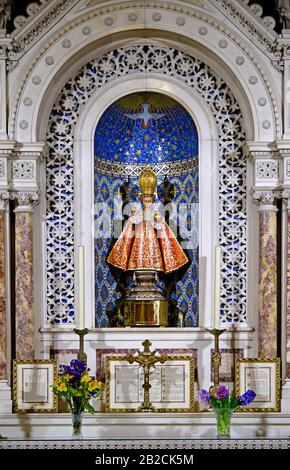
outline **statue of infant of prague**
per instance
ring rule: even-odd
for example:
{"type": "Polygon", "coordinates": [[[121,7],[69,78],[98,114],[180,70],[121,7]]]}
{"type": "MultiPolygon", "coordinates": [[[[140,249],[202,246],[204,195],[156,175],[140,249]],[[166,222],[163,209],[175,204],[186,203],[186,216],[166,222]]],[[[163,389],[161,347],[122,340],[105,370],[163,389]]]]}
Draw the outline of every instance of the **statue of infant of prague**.
{"type": "Polygon", "coordinates": [[[139,176],[139,183],[141,190],[141,200],[142,206],[137,210],[133,210],[120,236],[113,247],[107,259],[108,263],[126,272],[132,272],[135,285],[127,288],[126,297],[123,301],[124,321],[124,326],[168,326],[168,307],[170,299],[164,297],[163,293],[156,285],[158,278],[158,273],[162,272],[167,274],[177,270],[186,264],[188,260],[174,234],[164,219],[154,208],[155,195],[157,180],[155,173],[147,167],[139,176]]]}
{"type": "Polygon", "coordinates": [[[155,174],[151,169],[147,168],[141,174],[139,178],[139,183],[141,190],[141,202],[144,207],[140,210],[132,213],[123,231],[109,255],[107,261],[113,265],[125,271],[147,270],[162,271],[167,274],[178,269],[188,262],[188,259],[183,251],[171,229],[160,214],[154,210],[153,204],[155,200],[155,194],[157,183],[157,179],[155,174]]]}

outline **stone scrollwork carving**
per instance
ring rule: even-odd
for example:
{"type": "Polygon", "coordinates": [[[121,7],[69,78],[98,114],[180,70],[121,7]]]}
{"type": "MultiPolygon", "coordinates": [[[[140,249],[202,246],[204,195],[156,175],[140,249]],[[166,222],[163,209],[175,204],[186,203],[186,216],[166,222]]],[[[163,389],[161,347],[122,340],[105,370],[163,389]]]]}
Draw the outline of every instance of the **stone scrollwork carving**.
{"type": "Polygon", "coordinates": [[[33,206],[38,204],[39,202],[39,192],[35,191],[36,192],[27,192],[21,191],[19,192],[11,192],[9,196],[10,200],[16,200],[19,206],[33,206]]]}
{"type": "Polygon", "coordinates": [[[253,194],[253,198],[254,202],[257,206],[264,205],[274,205],[275,195],[273,191],[255,191],[253,194]]]}
{"type": "Polygon", "coordinates": [[[285,59],[289,59],[290,53],[290,51],[289,40],[279,39],[277,41],[273,43],[272,52],[272,64],[274,68],[280,72],[284,72],[284,65],[285,59]]]}
{"type": "Polygon", "coordinates": [[[271,210],[269,209],[274,208],[276,201],[282,197],[282,190],[266,190],[264,191],[254,191],[252,192],[253,198],[254,203],[261,209],[265,208],[271,210]]]}
{"type": "Polygon", "coordinates": [[[117,78],[139,72],[148,72],[156,74],[166,74],[186,84],[206,102],[216,121],[219,134],[219,195],[220,244],[228,247],[222,255],[222,270],[221,301],[224,311],[224,319],[231,322],[244,322],[246,318],[246,249],[247,245],[246,208],[246,152],[244,147],[245,133],[240,107],[228,85],[207,65],[180,50],[168,46],[156,44],[138,44],[117,48],[104,53],[82,67],[68,81],[60,93],[50,115],[46,140],[50,149],[46,162],[47,185],[46,189],[47,199],[47,299],[48,303],[47,316],[48,322],[57,322],[69,325],[74,322],[74,167],[73,136],[78,117],[84,105],[98,89],[117,78]],[[65,301],[65,314],[59,315],[55,307],[65,301]],[[54,279],[57,271],[62,288],[57,287],[54,279]],[[231,187],[231,199],[227,194],[231,187]],[[71,110],[70,116],[67,109],[71,110]],[[59,190],[65,187],[65,191],[59,190]]]}
{"type": "Polygon", "coordinates": [[[251,17],[238,2],[234,2],[231,0],[216,0],[230,16],[235,22],[241,24],[244,30],[249,33],[249,37],[250,36],[266,50],[271,51],[273,46],[273,39],[269,36],[271,33],[274,39],[276,33],[272,30],[275,26],[275,22],[274,18],[266,16],[261,18],[260,13],[262,14],[260,9],[260,5],[252,5],[250,10],[251,14],[255,17],[255,22],[251,17]],[[264,34],[258,24],[258,22],[269,30],[269,35],[264,34]]]}

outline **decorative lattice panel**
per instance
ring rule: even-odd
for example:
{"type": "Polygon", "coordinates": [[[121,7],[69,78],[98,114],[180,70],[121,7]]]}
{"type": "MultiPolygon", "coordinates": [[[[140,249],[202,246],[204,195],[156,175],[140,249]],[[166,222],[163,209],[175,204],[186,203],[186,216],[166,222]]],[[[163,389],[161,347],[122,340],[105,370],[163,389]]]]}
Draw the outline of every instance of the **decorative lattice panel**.
{"type": "Polygon", "coordinates": [[[176,49],[166,46],[143,44],[123,47],[104,53],[81,68],[66,84],[60,93],[52,110],[48,126],[47,141],[50,148],[50,153],[47,159],[47,286],[48,322],[63,323],[72,323],[74,315],[74,263],[73,259],[74,239],[73,217],[74,213],[73,188],[73,139],[75,126],[80,112],[93,93],[104,84],[131,73],[142,72],[150,72],[172,76],[184,82],[203,98],[208,105],[216,120],[219,137],[220,244],[222,248],[222,281],[221,286],[222,320],[244,322],[246,313],[246,159],[243,147],[245,136],[240,108],[228,85],[209,67],[197,59],[176,49]]]}

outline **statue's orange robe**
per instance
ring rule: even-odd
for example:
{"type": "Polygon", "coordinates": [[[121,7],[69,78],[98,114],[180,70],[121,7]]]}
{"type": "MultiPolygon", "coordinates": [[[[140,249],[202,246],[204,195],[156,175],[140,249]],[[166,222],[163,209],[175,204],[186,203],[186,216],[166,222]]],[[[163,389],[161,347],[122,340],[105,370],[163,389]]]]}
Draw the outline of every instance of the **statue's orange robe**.
{"type": "Polygon", "coordinates": [[[123,270],[156,270],[168,273],[178,269],[189,261],[182,249],[173,233],[165,221],[158,224],[158,230],[154,227],[150,221],[144,220],[138,224],[131,223],[130,218],[123,231],[109,255],[107,261],[111,264],[123,270]]]}

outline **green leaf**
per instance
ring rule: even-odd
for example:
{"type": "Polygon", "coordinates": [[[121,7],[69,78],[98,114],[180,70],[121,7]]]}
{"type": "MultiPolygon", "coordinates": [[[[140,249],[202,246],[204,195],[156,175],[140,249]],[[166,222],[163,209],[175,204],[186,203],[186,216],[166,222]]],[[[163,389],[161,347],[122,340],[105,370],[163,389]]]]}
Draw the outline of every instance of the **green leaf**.
{"type": "Polygon", "coordinates": [[[89,403],[87,402],[85,405],[85,410],[86,408],[88,412],[89,411],[91,414],[94,414],[95,410],[93,406],[89,403]]]}
{"type": "Polygon", "coordinates": [[[75,397],[82,397],[83,395],[82,391],[81,390],[73,389],[71,391],[71,395],[75,397]]]}

